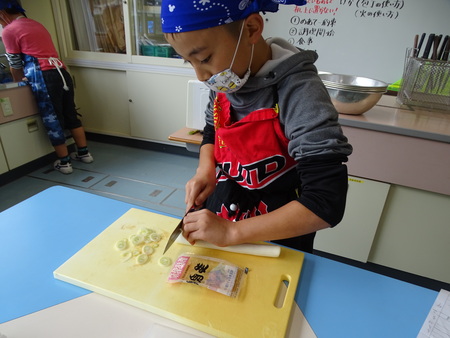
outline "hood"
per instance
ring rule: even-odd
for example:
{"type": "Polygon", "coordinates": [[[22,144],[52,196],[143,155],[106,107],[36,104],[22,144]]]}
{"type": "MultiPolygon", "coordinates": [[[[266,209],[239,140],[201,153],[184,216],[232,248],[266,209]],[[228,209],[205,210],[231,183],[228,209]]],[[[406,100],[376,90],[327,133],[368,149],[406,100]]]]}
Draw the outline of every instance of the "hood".
{"type": "Polygon", "coordinates": [[[272,38],[267,40],[270,45],[275,44],[284,49],[294,52],[294,55],[289,56],[272,68],[264,72],[264,66],[262,67],[263,72],[258,72],[257,76],[250,77],[245,86],[238,91],[239,94],[243,94],[274,85],[281,82],[286,77],[293,73],[297,73],[305,71],[310,71],[312,70],[318,72],[314,64],[318,58],[318,54],[314,51],[310,50],[304,50],[297,48],[285,40],[280,38],[272,38]]]}

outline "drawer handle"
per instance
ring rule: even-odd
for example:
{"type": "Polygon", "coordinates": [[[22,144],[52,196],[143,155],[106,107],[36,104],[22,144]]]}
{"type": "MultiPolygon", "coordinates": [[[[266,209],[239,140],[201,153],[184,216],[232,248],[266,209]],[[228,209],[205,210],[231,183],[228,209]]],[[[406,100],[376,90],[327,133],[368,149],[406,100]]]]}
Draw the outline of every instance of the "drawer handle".
{"type": "Polygon", "coordinates": [[[37,119],[31,119],[27,120],[27,128],[29,133],[35,132],[39,130],[39,127],[37,119]]]}

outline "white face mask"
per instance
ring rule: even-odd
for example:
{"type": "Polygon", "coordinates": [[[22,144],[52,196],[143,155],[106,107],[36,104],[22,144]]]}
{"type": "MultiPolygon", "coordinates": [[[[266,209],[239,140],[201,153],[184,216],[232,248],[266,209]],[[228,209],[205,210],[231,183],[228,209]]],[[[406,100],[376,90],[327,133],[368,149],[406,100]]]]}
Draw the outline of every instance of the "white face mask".
{"type": "Polygon", "coordinates": [[[235,59],[240,42],[243,30],[244,24],[243,24],[240,33],[237,45],[233,57],[230,67],[212,76],[207,80],[203,81],[206,86],[215,91],[225,92],[228,93],[232,93],[237,91],[244,86],[250,76],[250,68],[252,61],[254,48],[254,44],[252,47],[250,62],[247,71],[242,79],[238,75],[232,71],[232,67],[235,59]]]}

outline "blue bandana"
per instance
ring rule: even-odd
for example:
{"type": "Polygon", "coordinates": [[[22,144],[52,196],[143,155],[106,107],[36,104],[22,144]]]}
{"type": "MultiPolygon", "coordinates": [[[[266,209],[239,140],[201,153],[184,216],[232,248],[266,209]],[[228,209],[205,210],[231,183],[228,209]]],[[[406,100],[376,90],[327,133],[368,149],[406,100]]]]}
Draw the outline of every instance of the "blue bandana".
{"type": "Polygon", "coordinates": [[[192,31],[219,26],[243,19],[253,13],[262,12],[277,12],[279,4],[293,4],[301,6],[306,4],[306,0],[163,0],[161,7],[161,17],[162,29],[164,33],[175,33],[192,31]]]}
{"type": "Polygon", "coordinates": [[[16,0],[0,0],[0,10],[11,9],[15,10],[19,12],[24,13],[25,11],[16,0]]]}

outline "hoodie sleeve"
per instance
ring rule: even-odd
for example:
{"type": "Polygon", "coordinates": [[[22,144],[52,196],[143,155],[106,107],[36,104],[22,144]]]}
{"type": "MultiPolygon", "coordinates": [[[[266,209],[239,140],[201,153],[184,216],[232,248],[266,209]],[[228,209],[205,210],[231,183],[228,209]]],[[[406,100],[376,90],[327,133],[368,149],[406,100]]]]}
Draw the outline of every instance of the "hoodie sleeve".
{"type": "Polygon", "coordinates": [[[299,196],[297,200],[308,209],[332,226],[336,225],[342,220],[345,210],[346,201],[348,186],[348,178],[347,167],[344,163],[348,158],[344,155],[340,155],[333,154],[325,155],[313,156],[301,159],[296,168],[300,181],[299,196]]]}
{"type": "Polygon", "coordinates": [[[209,97],[209,102],[205,111],[205,124],[206,122],[203,132],[203,137],[201,145],[202,146],[205,144],[214,144],[215,142],[215,131],[214,126],[213,109],[214,101],[216,94],[214,91],[210,90],[209,97]]]}
{"type": "Polygon", "coordinates": [[[279,83],[278,91],[280,110],[280,121],[284,128],[286,136],[289,140],[288,150],[290,155],[298,162],[296,169],[300,180],[300,194],[298,201],[333,227],[340,222],[344,214],[348,184],[348,175],[345,163],[353,149],[344,135],[338,120],[338,114],[331,102],[328,92],[318,75],[315,66],[306,57],[300,72],[294,72],[279,83]]]}

